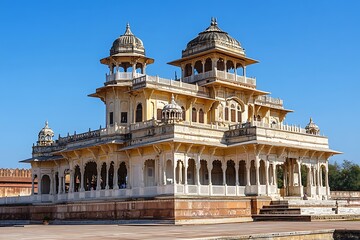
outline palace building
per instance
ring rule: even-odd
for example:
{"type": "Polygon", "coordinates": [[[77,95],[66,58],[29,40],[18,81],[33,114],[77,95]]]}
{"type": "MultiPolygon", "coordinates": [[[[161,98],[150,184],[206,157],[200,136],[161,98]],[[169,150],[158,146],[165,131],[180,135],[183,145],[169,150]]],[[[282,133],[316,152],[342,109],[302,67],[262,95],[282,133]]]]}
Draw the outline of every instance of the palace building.
{"type": "MultiPolygon", "coordinates": [[[[209,26],[188,43],[180,58],[168,63],[181,69],[181,77],[173,80],[147,75],[146,71],[155,60],[146,55],[143,42],[133,34],[128,23],[124,34],[113,42],[109,56],[99,60],[108,70],[104,84],[88,96],[97,98],[104,103],[106,110],[106,127],[53,139],[54,133],[47,122],[39,133],[37,143],[33,147],[32,157],[21,162],[31,163],[32,179],[38,182],[37,189],[33,188],[31,196],[14,199],[12,203],[28,202],[33,204],[46,203],[52,207],[60,203],[76,206],[81,203],[85,206],[96,203],[103,204],[114,201],[120,205],[125,201],[132,202],[123,208],[128,212],[136,208],[143,214],[122,216],[120,209],[114,210],[118,219],[154,218],[175,220],[226,217],[233,219],[251,216],[254,202],[291,198],[328,199],[330,192],[328,178],[328,159],[339,152],[329,149],[328,138],[320,134],[320,128],[311,120],[305,128],[284,124],[285,116],[292,111],[285,108],[282,99],[270,97],[268,92],[257,89],[255,78],[248,77],[246,69],[259,62],[248,57],[242,45],[218,26],[217,20],[213,18],[209,26]],[[217,212],[213,209],[223,209],[217,212]]],[[[57,214],[54,218],[76,219],[57,214]]]]}

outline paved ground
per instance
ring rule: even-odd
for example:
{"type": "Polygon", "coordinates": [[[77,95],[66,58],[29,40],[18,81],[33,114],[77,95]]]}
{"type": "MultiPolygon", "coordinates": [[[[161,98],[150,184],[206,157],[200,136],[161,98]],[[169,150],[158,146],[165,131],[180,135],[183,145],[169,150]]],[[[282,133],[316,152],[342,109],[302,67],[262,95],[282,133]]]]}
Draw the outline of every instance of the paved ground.
{"type": "Polygon", "coordinates": [[[78,239],[84,239],[88,240],[99,239],[168,239],[193,239],[200,238],[204,239],[216,237],[235,236],[272,233],[307,231],[333,229],[343,229],[360,230],[360,221],[335,221],[333,222],[258,222],[205,225],[186,225],[182,226],[162,225],[46,225],[26,225],[23,227],[0,227],[0,239],[13,240],[26,240],[31,239],[44,240],[65,239],[69,240],[78,239]]]}

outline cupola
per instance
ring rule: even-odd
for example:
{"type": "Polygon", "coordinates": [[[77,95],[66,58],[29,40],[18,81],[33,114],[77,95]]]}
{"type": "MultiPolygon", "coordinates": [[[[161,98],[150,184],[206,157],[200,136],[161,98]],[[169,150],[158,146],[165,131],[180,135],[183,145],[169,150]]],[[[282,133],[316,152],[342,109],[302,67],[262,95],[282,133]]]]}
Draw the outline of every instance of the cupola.
{"type": "Polygon", "coordinates": [[[47,146],[52,145],[53,141],[54,142],[52,138],[54,136],[54,132],[53,131],[48,125],[48,120],[47,122],[46,120],[45,125],[40,131],[38,135],[38,139],[37,144],[39,146],[47,146]]]}
{"type": "Polygon", "coordinates": [[[310,121],[306,127],[305,126],[306,133],[315,135],[319,135],[320,134],[320,130],[318,126],[313,122],[312,118],[310,118],[310,121]]]}
{"type": "Polygon", "coordinates": [[[183,120],[182,117],[183,110],[182,109],[175,101],[173,93],[172,96],[171,100],[168,104],[163,107],[162,114],[162,121],[167,122],[179,122],[183,120]]]}
{"type": "Polygon", "coordinates": [[[136,54],[140,55],[145,56],[145,49],[141,40],[132,33],[129,23],[126,26],[126,28],[125,33],[115,40],[110,50],[110,54],[111,56],[116,55],[121,55],[136,54]]]}

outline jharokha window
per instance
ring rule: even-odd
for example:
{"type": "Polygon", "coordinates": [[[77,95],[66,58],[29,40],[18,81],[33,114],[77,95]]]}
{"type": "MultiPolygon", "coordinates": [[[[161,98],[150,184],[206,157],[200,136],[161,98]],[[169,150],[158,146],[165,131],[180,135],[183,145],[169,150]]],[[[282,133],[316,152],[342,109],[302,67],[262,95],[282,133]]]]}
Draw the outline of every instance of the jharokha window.
{"type": "Polygon", "coordinates": [[[143,117],[142,116],[142,104],[139,103],[137,106],[136,111],[136,116],[135,121],[138,122],[142,122],[143,117]]]}
{"type": "Polygon", "coordinates": [[[199,123],[204,123],[204,112],[201,108],[199,111],[199,123]]]}
{"type": "Polygon", "coordinates": [[[192,108],[192,122],[197,122],[197,113],[196,108],[192,108]]]}

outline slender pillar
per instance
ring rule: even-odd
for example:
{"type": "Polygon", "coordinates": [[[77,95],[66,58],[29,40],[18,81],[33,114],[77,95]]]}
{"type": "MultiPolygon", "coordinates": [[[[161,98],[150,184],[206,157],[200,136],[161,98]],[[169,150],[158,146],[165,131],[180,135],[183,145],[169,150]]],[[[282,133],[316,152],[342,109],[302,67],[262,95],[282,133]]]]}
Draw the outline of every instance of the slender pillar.
{"type": "Polygon", "coordinates": [[[211,175],[212,169],[212,162],[210,161],[211,162],[207,162],[208,171],[209,179],[209,185],[212,185],[212,173],[211,175]]]}
{"type": "Polygon", "coordinates": [[[268,196],[270,191],[269,182],[269,163],[267,159],[265,166],[265,176],[266,180],[265,178],[266,182],[266,193],[268,196]]]}
{"type": "Polygon", "coordinates": [[[105,189],[109,189],[109,174],[110,164],[106,164],[106,184],[105,189]]]}
{"type": "Polygon", "coordinates": [[[298,184],[300,189],[299,190],[300,196],[303,196],[303,190],[302,181],[301,168],[301,164],[299,159],[297,164],[298,166],[298,178],[299,184],[298,184]]]}
{"type": "Polygon", "coordinates": [[[256,185],[258,186],[260,185],[259,176],[259,170],[260,160],[258,156],[256,156],[255,166],[256,170],[256,185]]]}
{"type": "Polygon", "coordinates": [[[120,166],[118,163],[114,163],[114,172],[113,185],[113,189],[117,190],[119,189],[118,182],[118,170],[120,166]]]}
{"type": "Polygon", "coordinates": [[[63,175],[62,180],[62,184],[63,190],[62,188],[62,193],[66,193],[65,182],[65,175],[63,175]]]}
{"type": "Polygon", "coordinates": [[[196,172],[196,185],[198,186],[202,185],[200,183],[200,160],[197,160],[199,161],[195,164],[196,172]]]}
{"type": "Polygon", "coordinates": [[[238,160],[235,164],[235,185],[238,186],[239,186],[239,164],[238,160]]]}
{"type": "Polygon", "coordinates": [[[227,185],[226,180],[226,172],[227,164],[224,164],[224,166],[222,166],[223,176],[223,185],[226,186],[227,185]]]}
{"type": "Polygon", "coordinates": [[[81,180],[80,183],[80,192],[84,192],[85,190],[84,185],[85,187],[84,177],[84,173],[85,175],[84,170],[84,166],[81,166],[80,169],[81,180]]]}
{"type": "Polygon", "coordinates": [[[246,185],[249,186],[251,185],[250,178],[250,172],[251,164],[246,164],[246,178],[247,182],[246,185]]]}
{"type": "Polygon", "coordinates": [[[70,187],[69,185],[69,191],[70,193],[74,192],[74,170],[70,170],[70,185],[69,183],[70,187]]]}
{"type": "Polygon", "coordinates": [[[98,166],[97,169],[97,181],[96,190],[101,190],[101,181],[100,183],[101,179],[101,173],[102,163],[99,168],[98,166]]]}
{"type": "Polygon", "coordinates": [[[276,164],[273,164],[273,184],[277,190],[278,185],[277,184],[277,174],[276,170],[277,166],[276,164]]]}
{"type": "Polygon", "coordinates": [[[325,174],[325,178],[326,192],[328,198],[330,195],[329,181],[328,178],[328,166],[327,166],[325,174]]]}
{"type": "Polygon", "coordinates": [[[188,161],[187,157],[185,158],[184,169],[185,169],[184,174],[184,184],[187,185],[188,183],[187,175],[188,171],[188,161]]]}

